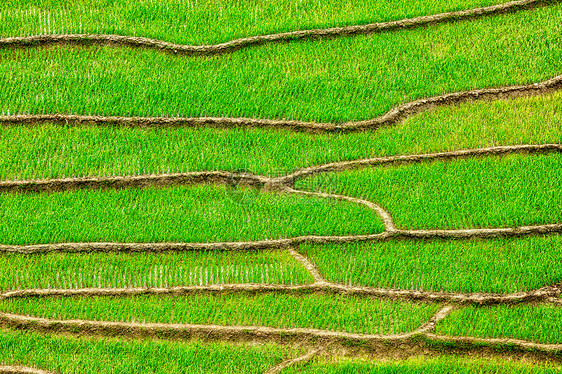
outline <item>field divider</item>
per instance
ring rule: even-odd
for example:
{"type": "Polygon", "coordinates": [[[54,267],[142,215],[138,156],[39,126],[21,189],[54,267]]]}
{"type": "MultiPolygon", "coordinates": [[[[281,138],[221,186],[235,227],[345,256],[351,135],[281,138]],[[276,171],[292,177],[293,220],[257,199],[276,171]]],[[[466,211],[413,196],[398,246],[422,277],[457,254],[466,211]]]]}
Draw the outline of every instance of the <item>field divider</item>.
{"type": "Polygon", "coordinates": [[[325,244],[345,244],[361,242],[368,242],[413,239],[457,239],[462,240],[479,238],[480,239],[554,235],[562,233],[562,223],[558,224],[551,224],[501,228],[489,228],[446,230],[397,230],[393,232],[385,231],[381,233],[373,234],[338,236],[329,236],[309,235],[290,238],[252,241],[228,242],[166,242],[144,243],[94,242],[75,242],[44,244],[19,245],[5,244],[0,244],[0,253],[33,254],[55,252],[77,253],[100,252],[136,252],[203,251],[213,250],[222,251],[244,251],[284,249],[302,244],[320,245],[325,244]]]}
{"type": "Polygon", "coordinates": [[[43,370],[30,367],[22,366],[0,365],[0,374],[55,374],[52,372],[43,370]]]}
{"type": "Polygon", "coordinates": [[[377,351],[384,347],[386,350],[393,349],[419,352],[420,346],[440,352],[444,349],[452,351],[466,351],[480,354],[494,352],[524,353],[539,358],[547,358],[561,361],[562,344],[545,344],[515,339],[480,338],[437,335],[429,332],[440,318],[444,318],[450,310],[450,306],[446,306],[438,311],[432,318],[430,323],[424,325],[425,329],[419,328],[410,332],[388,335],[365,334],[307,328],[277,328],[261,326],[237,326],[186,324],[147,323],[98,321],[74,319],[70,320],[51,319],[7,313],[0,313],[0,327],[45,333],[66,333],[84,335],[136,338],[152,338],[177,340],[196,339],[207,341],[221,340],[258,342],[271,341],[288,344],[297,342],[302,346],[311,346],[315,347],[336,344],[347,347],[357,345],[366,350],[377,351]]]}
{"type": "Polygon", "coordinates": [[[373,34],[406,29],[411,29],[425,26],[479,18],[501,14],[511,13],[559,3],[561,0],[518,0],[501,4],[458,11],[448,12],[399,20],[350,26],[301,30],[240,38],[221,43],[209,45],[196,45],[178,44],[151,38],[106,34],[54,34],[0,38],[0,48],[29,47],[58,44],[65,45],[89,45],[93,44],[104,45],[115,45],[131,47],[146,48],[178,55],[193,55],[204,56],[222,54],[250,47],[274,43],[285,43],[300,40],[320,39],[361,35],[373,34]]]}
{"type": "Polygon", "coordinates": [[[219,184],[240,186],[240,185],[258,188],[262,187],[270,178],[246,173],[239,173],[223,171],[199,171],[193,172],[128,176],[92,177],[62,178],[35,180],[12,180],[0,181],[0,192],[55,192],[87,188],[87,189],[126,188],[159,187],[164,187],[182,185],[209,184],[219,184]]]}
{"type": "Polygon", "coordinates": [[[265,372],[264,374],[276,374],[287,368],[298,364],[307,362],[317,355],[325,349],[324,347],[311,348],[307,353],[306,353],[298,357],[286,360],[273,367],[265,372]]]}
{"type": "Polygon", "coordinates": [[[52,123],[66,126],[71,125],[123,126],[156,127],[162,128],[173,127],[250,128],[273,128],[314,133],[335,133],[354,132],[377,129],[383,127],[395,125],[409,117],[439,106],[449,106],[471,101],[502,99],[548,94],[562,89],[562,74],[551,79],[526,85],[513,85],[497,88],[488,88],[456,92],[416,100],[397,106],[380,116],[369,120],[353,121],[341,123],[326,123],[292,120],[216,117],[141,117],[101,116],[66,114],[26,114],[0,115],[0,125],[28,125],[44,123],[52,123]]]}
{"type": "Polygon", "coordinates": [[[317,293],[346,295],[353,295],[384,299],[437,303],[453,303],[457,305],[474,305],[483,306],[503,304],[547,304],[562,305],[562,283],[530,291],[507,294],[485,293],[438,292],[401,289],[391,289],[371,287],[346,285],[327,281],[308,284],[296,285],[245,283],[223,284],[197,286],[154,287],[104,288],[56,289],[29,289],[6,291],[0,295],[0,301],[12,299],[56,297],[102,297],[152,295],[163,295],[178,296],[203,293],[217,294],[234,292],[256,294],[267,293],[306,294],[317,293]]]}
{"type": "Polygon", "coordinates": [[[320,271],[307,257],[303,255],[295,248],[289,246],[288,250],[289,254],[295,258],[309,273],[312,277],[314,281],[314,284],[323,284],[328,283],[322,275],[320,271]]]}
{"type": "Polygon", "coordinates": [[[336,162],[314,166],[302,169],[288,175],[276,178],[267,183],[271,184],[273,183],[292,186],[296,180],[306,178],[321,173],[340,172],[348,170],[355,170],[367,167],[394,165],[402,165],[434,161],[441,161],[492,156],[505,156],[513,154],[537,154],[562,153],[562,144],[556,143],[548,144],[529,144],[487,147],[472,149],[421,154],[403,155],[370,158],[347,161],[336,162]]]}

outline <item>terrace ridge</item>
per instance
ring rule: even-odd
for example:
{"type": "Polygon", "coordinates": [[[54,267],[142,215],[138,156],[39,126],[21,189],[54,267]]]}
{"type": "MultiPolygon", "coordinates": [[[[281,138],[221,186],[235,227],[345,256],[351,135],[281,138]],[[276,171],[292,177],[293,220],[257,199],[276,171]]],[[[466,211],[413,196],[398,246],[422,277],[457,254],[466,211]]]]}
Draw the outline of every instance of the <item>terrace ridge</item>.
{"type": "Polygon", "coordinates": [[[450,12],[392,21],[340,27],[301,30],[240,38],[217,44],[207,45],[196,45],[178,44],[152,38],[107,34],[54,34],[0,38],[0,48],[19,47],[33,47],[41,45],[65,44],[82,45],[99,44],[146,48],[178,55],[186,55],[207,56],[233,52],[240,49],[275,43],[285,43],[300,40],[320,39],[373,34],[404,29],[412,29],[432,25],[479,18],[508,13],[559,3],[562,0],[518,0],[500,4],[458,11],[450,12]]]}
{"type": "Polygon", "coordinates": [[[352,121],[341,123],[325,123],[294,120],[221,117],[139,117],[63,114],[26,114],[0,115],[0,125],[29,125],[41,123],[52,123],[60,125],[83,125],[153,127],[163,128],[172,127],[250,128],[273,128],[312,133],[346,133],[377,129],[395,125],[409,117],[439,106],[449,106],[471,101],[490,100],[542,95],[562,90],[562,74],[544,81],[523,85],[512,85],[496,88],[487,88],[455,92],[416,100],[396,106],[380,116],[368,120],[352,121]]]}

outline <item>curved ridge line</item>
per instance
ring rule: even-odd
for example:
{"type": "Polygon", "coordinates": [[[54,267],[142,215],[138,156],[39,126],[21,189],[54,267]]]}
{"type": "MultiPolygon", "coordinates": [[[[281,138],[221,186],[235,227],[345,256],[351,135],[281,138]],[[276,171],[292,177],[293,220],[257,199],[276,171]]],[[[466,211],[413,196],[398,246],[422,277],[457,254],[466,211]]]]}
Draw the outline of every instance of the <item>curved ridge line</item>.
{"type": "Polygon", "coordinates": [[[358,204],[363,205],[372,210],[382,219],[385,228],[385,232],[393,233],[399,231],[396,226],[392,217],[388,211],[387,211],[379,205],[369,201],[357,198],[344,195],[299,190],[289,187],[285,187],[282,191],[287,193],[298,194],[309,196],[313,196],[323,198],[334,199],[339,200],[346,201],[358,204]]]}
{"type": "Polygon", "coordinates": [[[73,242],[63,243],[22,245],[0,244],[0,253],[15,253],[28,254],[54,252],[67,252],[71,253],[86,252],[112,252],[116,251],[127,252],[197,251],[208,250],[240,251],[274,249],[282,249],[301,244],[344,244],[358,242],[392,240],[411,238],[417,239],[421,238],[460,239],[508,237],[517,237],[537,235],[550,235],[562,233],[562,223],[556,224],[499,228],[468,229],[452,230],[398,230],[394,232],[385,232],[374,234],[339,236],[322,236],[312,235],[281,239],[271,239],[241,242],[215,242],[211,243],[199,242],[167,242],[143,243],[93,242],[73,242]]]}
{"type": "Polygon", "coordinates": [[[13,47],[29,47],[48,44],[108,44],[147,48],[180,55],[213,55],[226,53],[249,47],[272,43],[288,42],[298,40],[326,38],[332,38],[340,36],[347,36],[371,34],[404,29],[410,29],[429,25],[477,18],[504,13],[510,13],[546,5],[559,3],[561,0],[519,0],[500,4],[452,12],[447,12],[431,15],[393,21],[373,23],[365,25],[357,25],[319,29],[301,30],[235,39],[227,42],[211,45],[194,45],[178,44],[150,38],[105,34],[58,34],[0,38],[0,48],[13,47]]]}
{"type": "Polygon", "coordinates": [[[432,325],[445,318],[453,308],[449,306],[445,306],[435,313],[430,320],[415,330],[404,333],[387,335],[381,334],[369,334],[355,333],[308,328],[279,328],[253,325],[249,326],[233,325],[235,326],[207,324],[162,323],[152,322],[147,323],[85,320],[76,319],[62,320],[39,317],[33,317],[10,313],[0,312],[0,323],[16,326],[27,326],[49,330],[70,329],[75,332],[79,329],[86,331],[105,332],[122,330],[126,334],[151,330],[157,334],[168,332],[177,334],[184,337],[202,333],[207,336],[215,335],[217,337],[235,335],[254,335],[261,338],[276,337],[284,334],[298,338],[311,338],[363,340],[403,340],[415,335],[422,334],[432,329],[432,325]]]}
{"type": "Polygon", "coordinates": [[[276,374],[289,367],[297,364],[306,362],[308,361],[321,352],[325,348],[317,348],[313,349],[302,355],[298,357],[286,360],[273,367],[265,372],[264,374],[276,374]]]}
{"type": "Polygon", "coordinates": [[[43,370],[25,366],[0,365],[0,374],[53,374],[53,372],[43,370]]]}
{"type": "Polygon", "coordinates": [[[436,303],[445,302],[459,304],[471,304],[486,305],[547,303],[562,306],[562,284],[543,287],[535,290],[508,294],[486,293],[474,293],[440,292],[392,289],[357,286],[350,286],[326,281],[302,285],[265,284],[243,283],[209,285],[203,286],[190,286],[134,288],[93,288],[71,289],[30,289],[9,291],[0,294],[0,300],[19,298],[69,297],[81,296],[86,297],[103,297],[149,295],[165,295],[178,296],[196,293],[229,293],[233,292],[264,293],[295,293],[320,292],[347,295],[357,295],[378,298],[415,301],[436,303]]]}
{"type": "Polygon", "coordinates": [[[95,177],[62,178],[29,180],[8,180],[0,181],[0,193],[5,192],[35,192],[64,191],[82,188],[94,189],[113,188],[147,187],[202,184],[204,183],[233,185],[237,186],[242,185],[256,187],[261,187],[271,179],[269,178],[246,173],[241,173],[222,171],[201,171],[197,172],[192,172],[127,176],[95,177]]]}
{"type": "Polygon", "coordinates": [[[554,143],[549,144],[527,144],[519,145],[499,146],[432,153],[379,157],[329,163],[302,169],[288,175],[272,179],[268,184],[275,184],[273,183],[292,185],[295,180],[305,178],[319,173],[338,172],[353,169],[357,169],[366,167],[418,163],[429,161],[457,159],[462,159],[471,157],[500,156],[515,154],[558,153],[562,153],[562,144],[554,143]]]}
{"type": "Polygon", "coordinates": [[[259,339],[279,341],[319,341],[338,342],[348,344],[352,342],[364,344],[373,343],[404,343],[413,342],[419,345],[419,336],[431,343],[440,343],[445,342],[452,343],[459,347],[469,345],[473,349],[477,348],[482,349],[486,346],[500,347],[508,345],[522,351],[560,354],[562,350],[562,344],[545,344],[516,339],[504,339],[442,336],[427,332],[433,328],[425,325],[438,322],[439,317],[444,318],[451,310],[450,306],[446,306],[435,314],[430,321],[412,332],[389,335],[382,335],[341,332],[307,328],[276,328],[260,326],[236,326],[181,324],[117,322],[82,320],[60,320],[26,316],[8,313],[0,313],[0,324],[11,328],[22,329],[30,329],[51,332],[64,332],[101,335],[120,336],[155,336],[160,338],[187,339],[195,337],[206,339],[259,339]]]}
{"type": "Polygon", "coordinates": [[[509,86],[498,88],[488,88],[450,93],[417,100],[397,106],[380,116],[370,120],[354,121],[342,123],[321,123],[292,120],[281,120],[221,117],[141,117],[99,116],[64,114],[48,114],[4,115],[0,116],[0,124],[31,124],[48,122],[65,125],[72,124],[119,125],[151,127],[197,127],[230,128],[244,127],[255,128],[279,128],[289,130],[316,133],[333,133],[352,132],[377,129],[381,127],[394,125],[408,117],[438,106],[452,105],[468,101],[515,98],[516,97],[545,94],[562,89],[562,74],[551,79],[537,83],[527,85],[509,86]]]}
{"type": "MultiPolygon", "coordinates": [[[[398,164],[418,163],[438,160],[461,159],[470,157],[499,156],[524,153],[529,154],[557,152],[562,152],[562,144],[553,143],[549,144],[528,144],[479,148],[433,153],[391,156],[334,162],[301,169],[287,175],[275,178],[255,174],[224,171],[200,171],[177,173],[154,174],[129,176],[54,178],[50,179],[20,180],[0,180],[0,192],[24,192],[61,191],[82,188],[114,188],[183,185],[206,183],[245,185],[261,188],[272,191],[280,191],[292,186],[295,180],[307,177],[319,173],[334,172],[365,167],[398,164]]],[[[374,203],[365,201],[367,206],[374,203]]],[[[305,193],[310,191],[296,190],[305,193]]]]}

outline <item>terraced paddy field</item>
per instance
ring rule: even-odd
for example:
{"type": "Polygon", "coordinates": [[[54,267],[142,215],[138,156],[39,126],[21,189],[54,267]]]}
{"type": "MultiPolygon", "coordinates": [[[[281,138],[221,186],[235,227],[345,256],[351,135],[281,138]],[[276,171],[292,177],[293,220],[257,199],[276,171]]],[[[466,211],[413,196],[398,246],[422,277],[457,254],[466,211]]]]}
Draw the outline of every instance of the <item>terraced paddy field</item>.
{"type": "Polygon", "coordinates": [[[356,1],[263,0],[65,1],[6,0],[0,4],[0,240],[0,373],[562,373],[562,2],[554,0],[356,1]]]}

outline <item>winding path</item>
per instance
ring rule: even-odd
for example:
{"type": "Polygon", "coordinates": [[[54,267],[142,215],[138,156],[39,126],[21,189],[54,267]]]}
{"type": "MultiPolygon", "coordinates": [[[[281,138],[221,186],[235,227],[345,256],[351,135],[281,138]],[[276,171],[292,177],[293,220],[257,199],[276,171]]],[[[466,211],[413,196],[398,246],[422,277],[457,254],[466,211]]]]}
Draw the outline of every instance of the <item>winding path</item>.
{"type": "Polygon", "coordinates": [[[542,6],[559,3],[561,0],[518,0],[501,4],[453,12],[449,12],[394,21],[320,29],[301,30],[236,39],[219,44],[209,45],[195,45],[177,44],[151,38],[101,34],[58,34],[0,38],[0,48],[27,47],[34,47],[42,45],[62,44],[85,45],[95,44],[108,45],[120,45],[145,48],[181,55],[213,55],[231,52],[241,49],[265,44],[289,42],[299,40],[326,38],[371,34],[404,29],[416,28],[430,25],[478,18],[500,14],[510,13],[542,6]]]}

